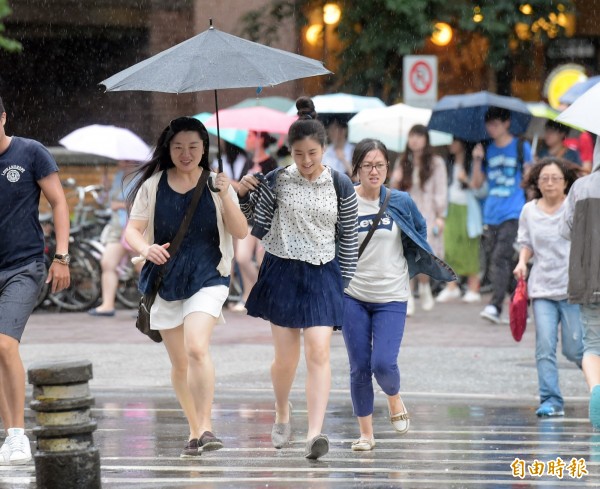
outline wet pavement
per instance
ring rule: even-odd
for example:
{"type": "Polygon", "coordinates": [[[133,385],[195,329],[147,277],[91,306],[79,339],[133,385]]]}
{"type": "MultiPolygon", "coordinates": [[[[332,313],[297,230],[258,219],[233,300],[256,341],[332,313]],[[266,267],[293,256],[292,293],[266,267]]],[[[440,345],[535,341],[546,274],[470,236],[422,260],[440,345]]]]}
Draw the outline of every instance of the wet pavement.
{"type": "MultiPolygon", "coordinates": [[[[457,304],[438,305],[434,311],[409,318],[400,356],[403,398],[411,416],[411,428],[405,435],[396,434],[387,417],[385,397],[378,391],[374,416],[376,447],[372,452],[352,452],[349,445],[359,436],[350,401],[347,360],[341,334],[335,333],[332,345],[332,390],[324,430],[332,441],[329,454],[316,463],[303,458],[307,420],[304,386],[305,371],[302,362],[292,391],[294,439],[290,447],[278,451],[271,447],[270,432],[273,416],[273,398],[268,371],[272,354],[269,326],[265,322],[230,313],[226,314],[227,324],[216,328],[212,350],[217,376],[213,429],[225,444],[225,448],[187,461],[178,457],[187,436],[186,424],[169,384],[169,365],[162,345],[154,344],[135,331],[130,311],[119,311],[115,318],[91,318],[83,314],[35,313],[24,336],[22,350],[26,368],[37,361],[87,359],[93,362],[94,378],[90,384],[97,403],[92,414],[99,424],[93,439],[100,450],[103,488],[361,488],[600,487],[600,432],[593,432],[587,418],[587,392],[581,371],[561,358],[560,380],[566,404],[566,417],[540,420],[534,414],[538,401],[534,349],[534,327],[531,323],[521,343],[515,343],[506,325],[492,326],[477,317],[482,306],[457,304]]],[[[16,468],[0,467],[0,488],[35,488],[34,465],[16,468]]],[[[27,410],[27,429],[35,425],[31,410],[27,410]]]]}

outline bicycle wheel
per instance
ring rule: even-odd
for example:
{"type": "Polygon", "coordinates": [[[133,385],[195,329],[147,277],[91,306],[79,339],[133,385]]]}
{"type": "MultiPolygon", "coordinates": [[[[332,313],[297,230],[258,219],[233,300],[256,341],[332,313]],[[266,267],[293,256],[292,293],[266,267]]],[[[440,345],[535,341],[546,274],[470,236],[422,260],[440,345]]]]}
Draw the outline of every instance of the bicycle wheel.
{"type": "Polygon", "coordinates": [[[57,293],[48,295],[50,299],[57,307],[70,311],[83,311],[95,306],[101,295],[101,269],[99,263],[90,252],[88,249],[72,246],[70,253],[71,255],[70,274],[71,280],[70,287],[57,293]]]}
{"type": "Polygon", "coordinates": [[[138,289],[138,277],[132,266],[119,275],[119,280],[115,298],[123,305],[128,308],[137,308],[141,297],[141,294],[138,289]]]}

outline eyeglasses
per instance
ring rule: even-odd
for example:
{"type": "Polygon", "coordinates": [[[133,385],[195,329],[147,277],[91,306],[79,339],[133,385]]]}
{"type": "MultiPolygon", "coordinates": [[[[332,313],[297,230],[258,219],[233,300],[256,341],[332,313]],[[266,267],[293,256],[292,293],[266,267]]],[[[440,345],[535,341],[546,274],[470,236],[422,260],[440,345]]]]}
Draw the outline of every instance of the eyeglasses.
{"type": "Polygon", "coordinates": [[[364,164],[360,165],[360,167],[364,172],[369,173],[371,172],[374,167],[379,173],[380,173],[387,169],[388,165],[384,163],[378,163],[374,165],[372,164],[366,163],[368,164],[364,164]]]}
{"type": "Polygon", "coordinates": [[[550,176],[546,175],[544,176],[539,177],[538,182],[543,183],[547,183],[551,181],[551,182],[556,183],[565,179],[564,178],[563,176],[551,175],[550,176]]]}

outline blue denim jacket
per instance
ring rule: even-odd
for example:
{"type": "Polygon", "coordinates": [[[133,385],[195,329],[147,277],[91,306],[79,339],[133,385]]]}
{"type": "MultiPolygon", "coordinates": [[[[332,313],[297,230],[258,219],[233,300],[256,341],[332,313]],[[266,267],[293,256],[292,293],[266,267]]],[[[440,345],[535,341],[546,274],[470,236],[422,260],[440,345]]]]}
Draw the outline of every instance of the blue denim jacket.
{"type": "Polygon", "coordinates": [[[435,256],[426,238],[427,234],[426,222],[416,205],[408,193],[382,186],[380,194],[380,205],[382,205],[387,192],[393,192],[386,211],[401,230],[402,242],[405,257],[407,261],[409,274],[411,278],[417,274],[422,273],[440,281],[453,281],[457,279],[455,272],[443,261],[435,256]]]}

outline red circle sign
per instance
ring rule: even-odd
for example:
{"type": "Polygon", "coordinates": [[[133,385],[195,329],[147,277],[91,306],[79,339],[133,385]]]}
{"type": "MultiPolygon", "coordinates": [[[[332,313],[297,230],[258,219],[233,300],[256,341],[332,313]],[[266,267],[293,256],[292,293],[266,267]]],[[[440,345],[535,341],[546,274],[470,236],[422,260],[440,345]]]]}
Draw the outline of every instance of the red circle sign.
{"type": "Polygon", "coordinates": [[[433,79],[433,72],[431,67],[425,61],[419,61],[412,66],[409,75],[409,83],[412,90],[419,94],[424,94],[432,87],[433,79]]]}

